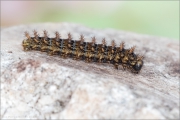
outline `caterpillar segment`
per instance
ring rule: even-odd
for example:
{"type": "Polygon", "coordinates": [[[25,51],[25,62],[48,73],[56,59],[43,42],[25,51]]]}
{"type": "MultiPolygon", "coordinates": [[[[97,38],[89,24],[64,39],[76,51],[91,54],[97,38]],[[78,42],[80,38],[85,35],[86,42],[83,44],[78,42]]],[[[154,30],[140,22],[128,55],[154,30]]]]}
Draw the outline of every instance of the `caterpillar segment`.
{"type": "Polygon", "coordinates": [[[54,38],[50,38],[48,37],[48,33],[45,29],[43,32],[44,33],[43,37],[40,37],[37,32],[37,31],[33,30],[34,36],[30,37],[29,33],[25,31],[25,35],[26,39],[22,41],[23,50],[26,51],[36,50],[37,51],[45,52],[49,55],[55,55],[60,56],[63,58],[71,58],[75,60],[83,60],[87,62],[108,63],[113,64],[115,69],[118,69],[119,65],[122,65],[123,69],[128,69],[132,72],[135,73],[139,73],[143,65],[143,56],[135,55],[134,51],[136,47],[134,46],[129,49],[125,49],[125,44],[123,41],[118,47],[116,44],[114,40],[112,40],[111,45],[107,46],[105,38],[102,39],[102,43],[101,44],[97,44],[96,42],[96,38],[94,37],[93,36],[91,42],[85,42],[85,39],[83,35],[80,35],[80,36],[79,40],[73,40],[72,36],[69,32],[67,35],[68,36],[66,39],[62,39],[60,34],[56,31],[55,33],[55,37],[54,38]]]}

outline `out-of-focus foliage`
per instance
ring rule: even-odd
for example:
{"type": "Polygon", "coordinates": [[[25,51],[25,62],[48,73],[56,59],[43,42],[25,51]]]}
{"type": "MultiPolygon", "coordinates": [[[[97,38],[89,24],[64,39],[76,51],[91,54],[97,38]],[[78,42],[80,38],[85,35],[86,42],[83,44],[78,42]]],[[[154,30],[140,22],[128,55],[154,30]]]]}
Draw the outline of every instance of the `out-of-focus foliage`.
{"type": "Polygon", "coordinates": [[[53,2],[45,1],[29,1],[25,2],[21,1],[1,1],[1,27],[9,26],[13,25],[22,24],[27,24],[37,22],[73,22],[82,24],[89,27],[96,28],[113,28],[123,30],[136,32],[146,34],[161,36],[179,39],[179,1],[76,1],[72,2],[72,1],[67,2],[63,1],[51,1],[53,2]]]}

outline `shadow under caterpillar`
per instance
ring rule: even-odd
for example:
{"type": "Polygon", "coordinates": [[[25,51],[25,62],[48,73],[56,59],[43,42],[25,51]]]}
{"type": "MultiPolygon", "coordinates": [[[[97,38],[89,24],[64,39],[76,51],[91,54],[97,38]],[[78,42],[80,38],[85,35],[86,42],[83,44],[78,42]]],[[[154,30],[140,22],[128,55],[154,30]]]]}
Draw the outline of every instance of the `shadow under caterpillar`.
{"type": "Polygon", "coordinates": [[[116,47],[114,40],[111,42],[111,46],[107,46],[105,38],[103,38],[102,43],[103,44],[96,44],[96,38],[92,36],[92,42],[85,42],[84,40],[84,36],[82,35],[81,34],[79,40],[72,40],[72,37],[70,33],[68,33],[68,37],[67,39],[63,39],[61,38],[59,33],[55,31],[55,37],[53,38],[49,38],[46,30],[42,31],[44,32],[44,37],[40,37],[37,32],[37,31],[34,30],[34,37],[30,37],[29,33],[25,32],[26,39],[22,41],[22,45],[25,52],[26,51],[35,50],[48,53],[48,55],[58,55],[64,58],[72,58],[76,60],[84,60],[87,62],[112,63],[116,69],[118,69],[118,65],[122,65],[125,71],[126,68],[130,70],[134,73],[139,73],[143,65],[143,56],[139,56],[134,53],[135,47],[135,46],[129,49],[125,49],[124,46],[124,42],[121,43],[119,47],[116,47]]]}

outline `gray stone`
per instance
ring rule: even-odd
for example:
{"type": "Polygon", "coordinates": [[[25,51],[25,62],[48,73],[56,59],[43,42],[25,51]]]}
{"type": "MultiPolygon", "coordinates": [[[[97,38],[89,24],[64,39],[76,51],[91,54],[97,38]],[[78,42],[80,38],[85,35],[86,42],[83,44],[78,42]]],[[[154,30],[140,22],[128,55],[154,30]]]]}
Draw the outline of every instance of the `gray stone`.
{"type": "Polygon", "coordinates": [[[88,28],[80,25],[69,23],[42,23],[44,24],[21,25],[2,29],[1,32],[1,119],[25,119],[29,118],[42,119],[76,119],[157,119],[179,119],[179,79],[180,75],[179,60],[179,46],[178,41],[166,38],[139,34],[110,29],[100,30],[88,28]],[[21,45],[23,39],[25,39],[24,32],[27,31],[31,34],[35,28],[41,36],[44,29],[48,31],[50,37],[54,37],[54,32],[58,30],[63,38],[66,38],[68,32],[72,33],[74,39],[78,39],[80,34],[84,34],[86,41],[90,41],[92,36],[96,36],[97,40],[97,43],[101,43],[102,38],[105,37],[109,45],[113,38],[116,42],[118,46],[120,42],[124,41],[127,49],[135,45],[136,47],[135,53],[140,54],[145,56],[143,68],[139,74],[134,74],[129,71],[123,70],[121,66],[118,70],[114,69],[113,65],[109,64],[88,63],[81,61],[77,61],[70,59],[64,59],[57,56],[49,56],[45,53],[37,52],[34,51],[24,52],[21,45]]]}

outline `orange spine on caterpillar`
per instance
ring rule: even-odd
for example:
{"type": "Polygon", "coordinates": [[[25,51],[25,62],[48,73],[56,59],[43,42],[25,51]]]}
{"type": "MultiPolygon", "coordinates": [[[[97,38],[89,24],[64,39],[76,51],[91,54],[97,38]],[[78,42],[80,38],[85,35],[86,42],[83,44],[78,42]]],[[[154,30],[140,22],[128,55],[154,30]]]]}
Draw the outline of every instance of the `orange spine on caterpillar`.
{"type": "Polygon", "coordinates": [[[25,31],[25,35],[26,39],[22,41],[22,45],[25,52],[26,51],[34,50],[48,53],[48,55],[56,55],[60,56],[64,58],[71,58],[77,60],[83,60],[87,62],[109,63],[113,64],[117,70],[119,65],[121,65],[125,70],[126,68],[130,70],[134,73],[139,73],[143,65],[143,56],[136,55],[134,52],[135,48],[135,46],[134,46],[129,49],[124,49],[125,46],[123,41],[119,46],[116,46],[116,44],[114,40],[112,40],[111,45],[112,46],[108,46],[107,47],[105,38],[102,39],[102,44],[96,44],[96,38],[92,36],[92,40],[91,42],[87,42],[83,41],[85,40],[83,35],[80,35],[80,36],[79,40],[73,40],[72,36],[69,32],[68,34],[68,38],[66,39],[62,39],[60,34],[57,32],[55,32],[55,37],[53,38],[49,38],[46,30],[42,31],[44,32],[44,37],[40,37],[37,32],[37,31],[34,30],[34,37],[30,37],[29,33],[25,31]]]}

